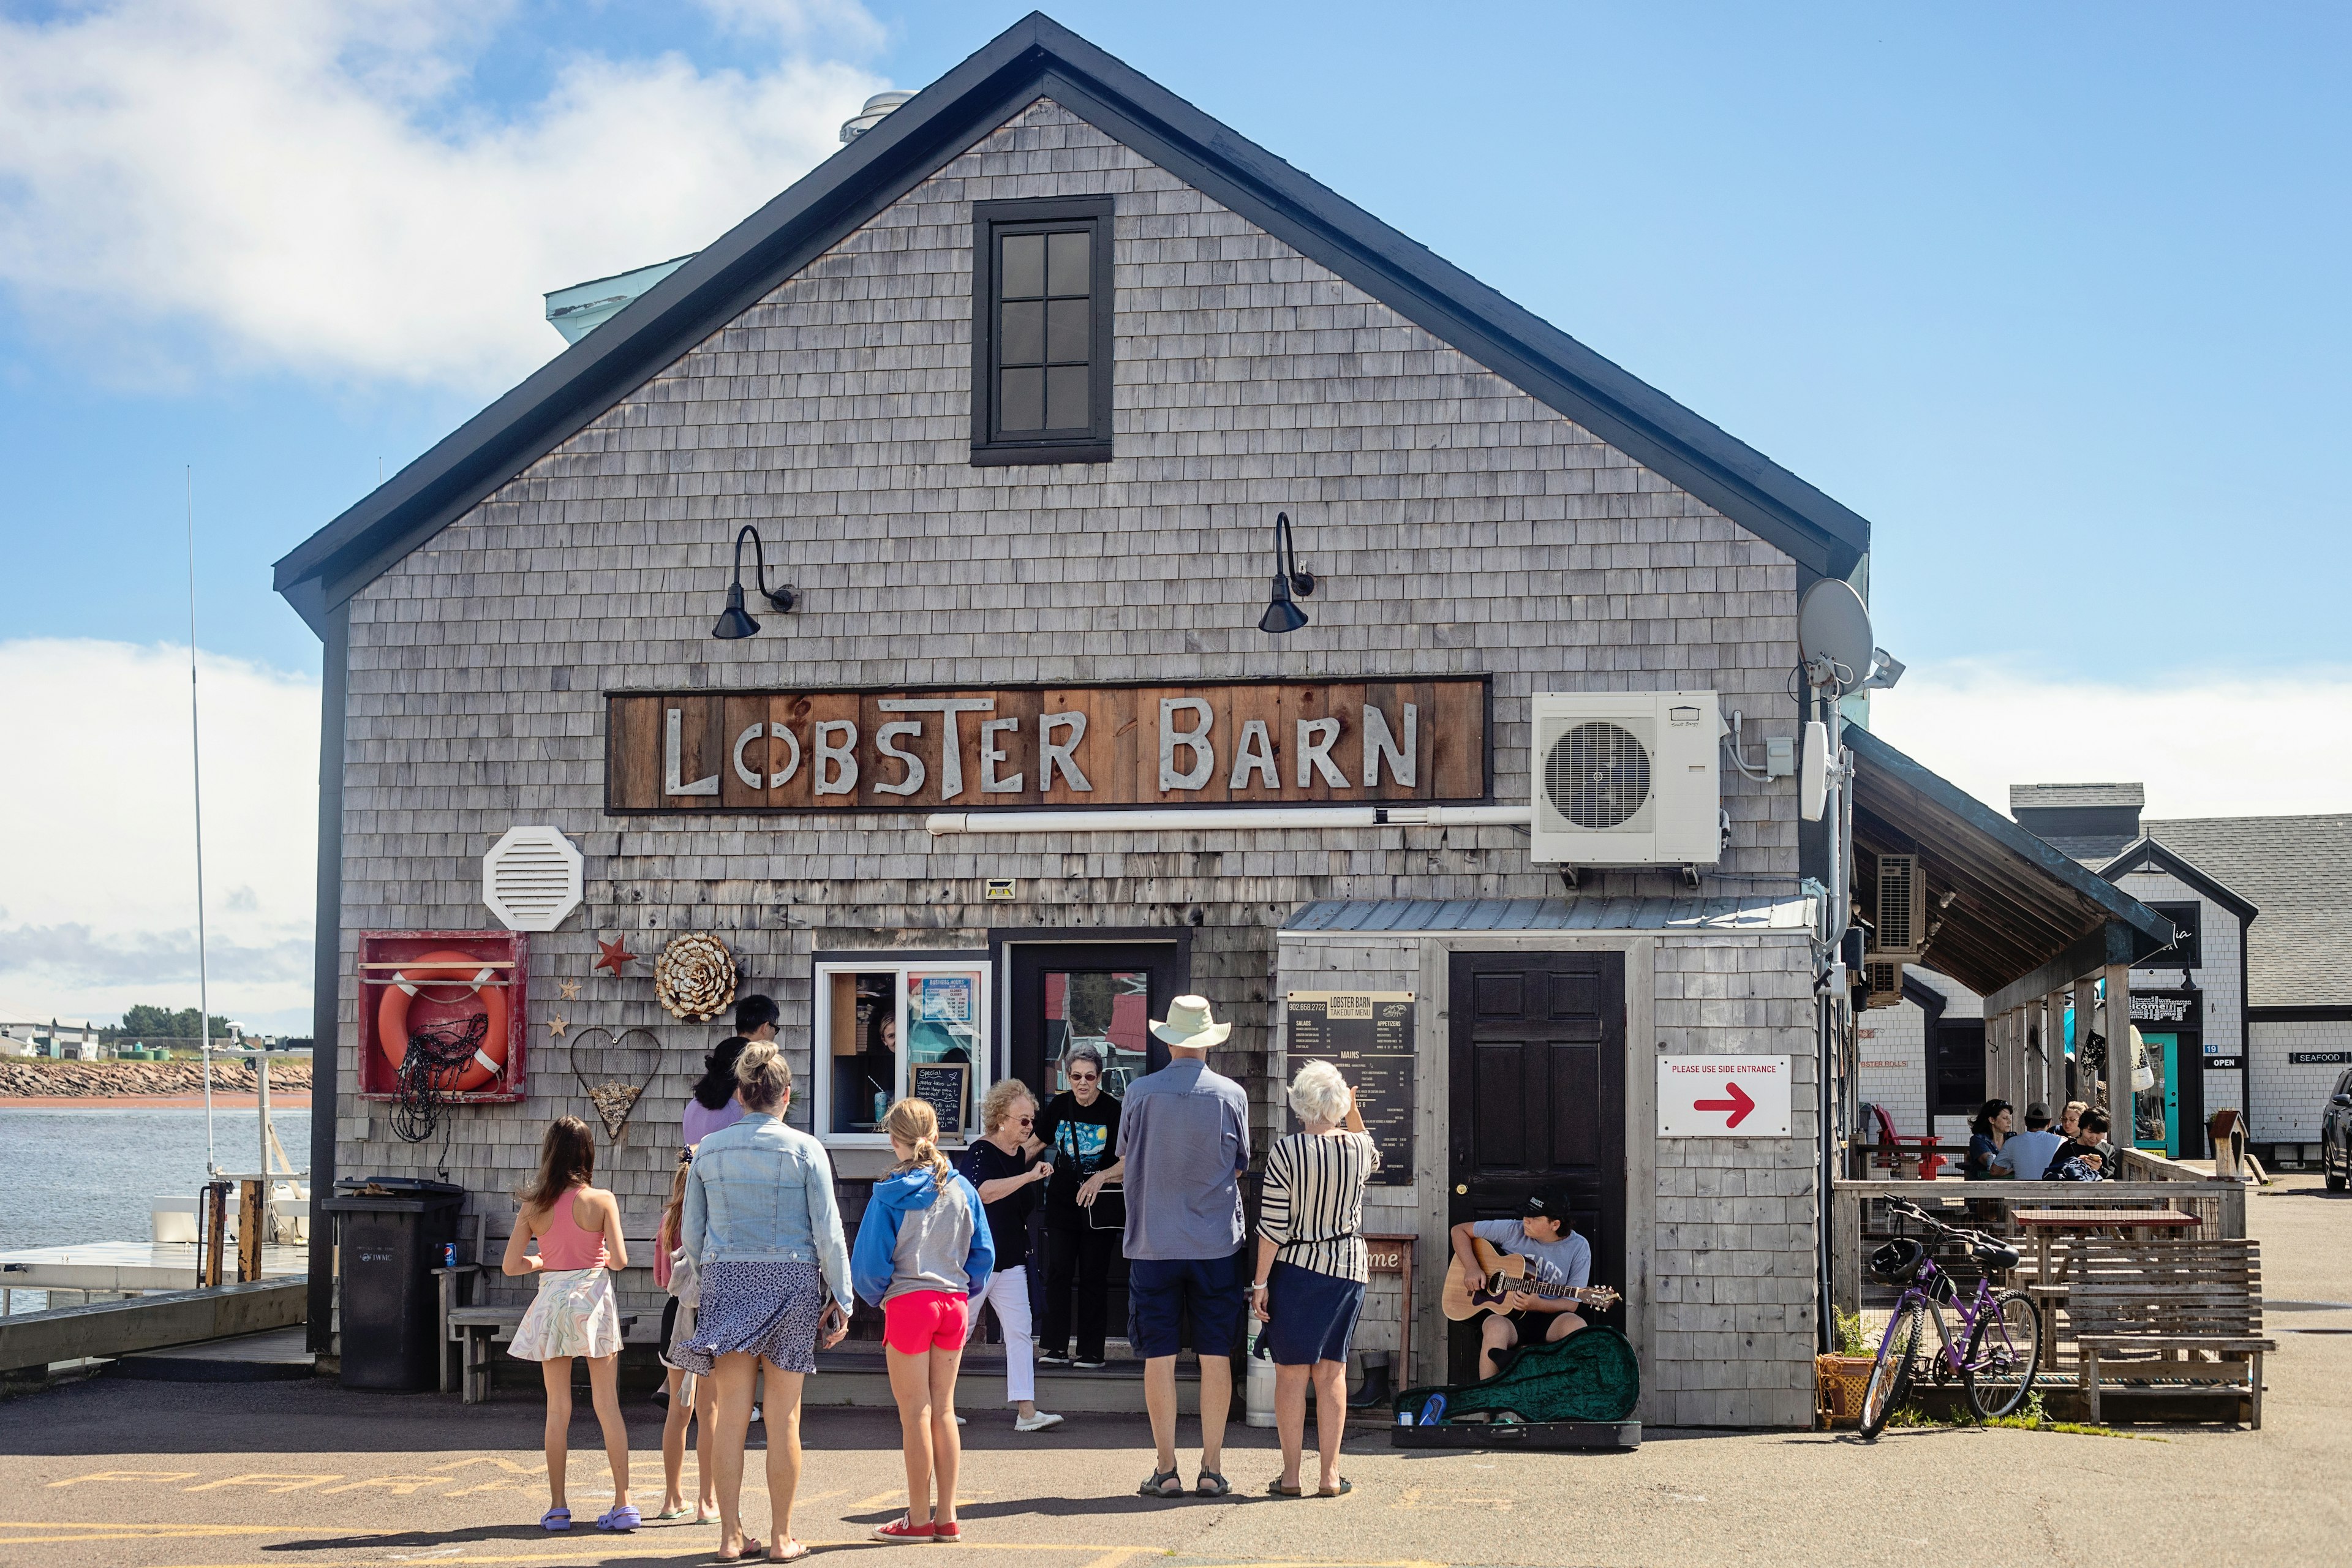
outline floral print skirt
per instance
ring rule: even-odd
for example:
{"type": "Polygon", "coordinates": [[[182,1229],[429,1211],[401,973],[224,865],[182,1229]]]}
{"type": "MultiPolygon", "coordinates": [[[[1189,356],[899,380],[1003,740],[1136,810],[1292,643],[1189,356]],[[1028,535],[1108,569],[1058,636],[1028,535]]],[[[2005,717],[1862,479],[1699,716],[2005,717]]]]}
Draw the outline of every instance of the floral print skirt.
{"type": "Polygon", "coordinates": [[[604,1357],[618,1353],[622,1344],[621,1324],[609,1269],[599,1267],[586,1269],[541,1272],[537,1295],[516,1331],[509,1353],[518,1358],[541,1362],[568,1356],[604,1357]]]}

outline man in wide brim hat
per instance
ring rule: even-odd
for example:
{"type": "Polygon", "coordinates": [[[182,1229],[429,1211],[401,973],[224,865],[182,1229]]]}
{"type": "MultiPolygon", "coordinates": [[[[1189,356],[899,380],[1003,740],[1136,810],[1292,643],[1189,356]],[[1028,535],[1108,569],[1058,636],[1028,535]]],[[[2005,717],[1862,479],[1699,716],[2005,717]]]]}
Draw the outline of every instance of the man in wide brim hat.
{"type": "Polygon", "coordinates": [[[1186,1322],[1199,1360],[1198,1394],[1202,1444],[1201,1470],[1191,1496],[1225,1496],[1232,1489],[1219,1468],[1232,1389],[1232,1352],[1242,1345],[1246,1268],[1240,1251],[1245,1234],[1238,1179],[1251,1163],[1247,1098],[1238,1084],[1207,1068],[1206,1052],[1228,1039],[1232,1026],[1216,1022],[1207,999],[1186,994],[1172,999],[1166,1019],[1150,1023],[1151,1034],[1171,1050],[1171,1063],[1129,1085],[1119,1119],[1118,1145],[1128,1202],[1122,1248],[1129,1263],[1129,1339],[1145,1363],[1145,1394],[1156,1453],[1154,1472],[1138,1490],[1147,1498],[1171,1499],[1187,1495],[1178,1472],[1174,1447],[1178,1412],[1175,1366],[1186,1322]]]}
{"type": "Polygon", "coordinates": [[[1175,997],[1170,1005],[1168,1019],[1150,1023],[1150,1033],[1171,1047],[1204,1050],[1224,1042],[1234,1026],[1229,1023],[1215,1023],[1207,999],[1195,995],[1175,997]]]}

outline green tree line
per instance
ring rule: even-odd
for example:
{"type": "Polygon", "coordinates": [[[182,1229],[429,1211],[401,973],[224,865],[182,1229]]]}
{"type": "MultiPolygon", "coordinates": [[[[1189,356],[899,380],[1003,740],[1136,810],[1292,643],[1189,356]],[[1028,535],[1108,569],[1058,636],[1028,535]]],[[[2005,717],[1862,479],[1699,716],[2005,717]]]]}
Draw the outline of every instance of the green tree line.
{"type": "MultiPolygon", "coordinates": [[[[120,1026],[100,1031],[105,1039],[164,1040],[195,1040],[204,1034],[202,1016],[198,1008],[172,1009],[140,1004],[126,1010],[120,1026]]],[[[229,1038],[228,1020],[220,1015],[211,1017],[211,1037],[217,1042],[229,1038]]]]}

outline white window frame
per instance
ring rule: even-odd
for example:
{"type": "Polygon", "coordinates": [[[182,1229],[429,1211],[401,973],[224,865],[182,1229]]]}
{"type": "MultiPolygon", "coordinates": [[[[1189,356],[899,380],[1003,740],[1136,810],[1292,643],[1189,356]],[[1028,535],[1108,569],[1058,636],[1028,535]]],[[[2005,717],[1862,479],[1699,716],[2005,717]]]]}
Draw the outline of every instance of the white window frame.
{"type": "MultiPolygon", "coordinates": [[[[894,952],[831,954],[814,963],[813,1030],[811,1037],[812,1125],[820,1142],[830,1148],[889,1150],[889,1138],[883,1132],[834,1132],[832,1029],[833,976],[891,973],[897,1037],[902,1047],[911,1040],[907,996],[908,974],[948,973],[968,973],[974,978],[973,1021],[980,1037],[972,1052],[972,1071],[966,1129],[962,1134],[942,1139],[942,1148],[961,1149],[975,1136],[981,1101],[992,1083],[996,1049],[995,1000],[996,977],[989,952],[980,951],[915,955],[894,952]]],[[[898,1054],[893,1100],[905,1095],[908,1058],[903,1047],[898,1054]]]]}

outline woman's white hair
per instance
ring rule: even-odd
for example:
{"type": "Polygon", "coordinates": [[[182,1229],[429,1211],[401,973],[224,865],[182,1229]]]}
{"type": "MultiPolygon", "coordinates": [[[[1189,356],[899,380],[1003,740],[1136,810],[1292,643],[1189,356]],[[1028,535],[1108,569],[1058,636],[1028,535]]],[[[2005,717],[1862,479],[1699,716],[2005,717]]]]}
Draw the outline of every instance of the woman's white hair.
{"type": "Polygon", "coordinates": [[[1349,1090],[1339,1068],[1328,1063],[1318,1061],[1307,1063],[1296,1074],[1287,1090],[1290,1106],[1303,1121],[1336,1124],[1345,1116],[1349,1101],[1349,1090]]]}

